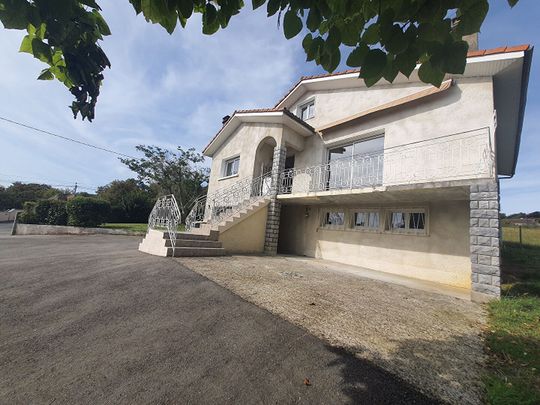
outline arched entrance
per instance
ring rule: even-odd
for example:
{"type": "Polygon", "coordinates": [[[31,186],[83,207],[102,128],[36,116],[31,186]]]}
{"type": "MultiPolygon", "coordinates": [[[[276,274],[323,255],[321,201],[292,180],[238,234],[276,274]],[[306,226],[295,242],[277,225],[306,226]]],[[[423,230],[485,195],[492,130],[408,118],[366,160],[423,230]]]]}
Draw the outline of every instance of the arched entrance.
{"type": "Polygon", "coordinates": [[[255,156],[253,176],[254,179],[259,179],[257,192],[263,194],[269,191],[272,185],[272,174],[273,164],[274,150],[277,145],[277,143],[275,139],[271,137],[266,137],[258,145],[255,156]]]}

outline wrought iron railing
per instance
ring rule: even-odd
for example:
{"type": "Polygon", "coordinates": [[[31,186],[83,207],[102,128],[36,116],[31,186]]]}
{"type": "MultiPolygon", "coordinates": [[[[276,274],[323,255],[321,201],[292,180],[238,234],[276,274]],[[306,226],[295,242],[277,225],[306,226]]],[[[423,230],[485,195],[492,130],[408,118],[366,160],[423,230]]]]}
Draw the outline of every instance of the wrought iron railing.
{"type": "Polygon", "coordinates": [[[493,177],[495,172],[494,155],[488,127],[476,130],[384,149],[376,153],[357,155],[348,158],[340,159],[323,164],[304,168],[283,170],[279,177],[279,194],[307,193],[343,189],[358,189],[366,187],[413,184],[442,181],[483,178],[493,177]]]}
{"type": "Polygon", "coordinates": [[[207,224],[213,226],[218,224],[233,216],[243,209],[263,198],[269,195],[272,191],[272,178],[271,173],[267,173],[255,178],[248,178],[238,181],[231,186],[216,190],[212,194],[199,197],[195,202],[190,212],[186,217],[186,230],[190,231],[194,228],[198,228],[203,224],[207,224]]]}
{"type": "Polygon", "coordinates": [[[167,230],[171,242],[171,246],[173,250],[173,257],[174,255],[178,227],[181,221],[181,214],[174,195],[170,194],[159,197],[154,206],[150,214],[148,224],[148,229],[152,229],[167,230]]]}

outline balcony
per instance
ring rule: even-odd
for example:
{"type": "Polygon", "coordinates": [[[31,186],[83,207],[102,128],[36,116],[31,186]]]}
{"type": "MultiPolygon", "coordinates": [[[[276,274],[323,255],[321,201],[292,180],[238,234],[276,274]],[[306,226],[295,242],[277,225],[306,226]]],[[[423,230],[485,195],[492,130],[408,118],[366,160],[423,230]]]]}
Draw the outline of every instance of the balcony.
{"type": "Polygon", "coordinates": [[[383,190],[391,186],[397,186],[491,178],[495,177],[495,162],[489,127],[470,131],[384,149],[376,153],[354,156],[311,167],[286,170],[280,173],[279,194],[295,196],[333,193],[337,191],[348,192],[361,192],[377,189],[383,190]]]}

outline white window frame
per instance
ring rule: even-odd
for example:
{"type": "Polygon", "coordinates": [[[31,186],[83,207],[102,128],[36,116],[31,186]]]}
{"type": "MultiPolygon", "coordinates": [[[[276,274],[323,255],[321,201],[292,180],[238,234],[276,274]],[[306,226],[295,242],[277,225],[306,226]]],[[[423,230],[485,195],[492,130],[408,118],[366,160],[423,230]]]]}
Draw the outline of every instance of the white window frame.
{"type": "Polygon", "coordinates": [[[388,208],[384,210],[384,229],[386,233],[412,235],[425,236],[429,235],[429,210],[425,207],[420,207],[416,208],[388,208]],[[409,228],[410,218],[411,213],[424,213],[424,229],[413,229],[409,228]],[[391,228],[391,217],[392,213],[396,213],[400,212],[405,214],[405,228],[391,228]]]}
{"type": "Polygon", "coordinates": [[[340,208],[329,208],[331,209],[326,209],[322,211],[321,221],[320,219],[321,228],[325,229],[334,230],[345,230],[346,228],[348,213],[346,209],[340,208]],[[329,213],[342,213],[343,215],[343,224],[339,225],[327,224],[326,221],[327,217],[329,213]]]}
{"type": "Polygon", "coordinates": [[[220,180],[234,177],[238,176],[239,172],[240,164],[240,155],[236,155],[223,160],[222,162],[221,176],[220,180]],[[232,163],[237,160],[238,160],[238,164],[236,173],[231,174],[227,174],[227,169],[229,165],[229,163],[232,163]]]}
{"type": "Polygon", "coordinates": [[[350,228],[354,230],[366,232],[380,232],[384,223],[384,213],[380,209],[368,208],[356,208],[350,210],[350,216],[349,214],[350,222],[350,228]],[[361,226],[356,225],[356,213],[361,213],[368,214],[368,224],[369,222],[369,214],[379,214],[379,223],[377,227],[361,226]]]}
{"type": "Polygon", "coordinates": [[[297,113],[296,115],[301,119],[305,121],[309,120],[315,117],[315,98],[313,97],[308,99],[301,104],[297,107],[297,113]],[[311,115],[305,118],[302,117],[302,111],[305,107],[306,108],[308,109],[308,113],[309,115],[309,110],[310,105],[312,106],[312,110],[311,115]]]}

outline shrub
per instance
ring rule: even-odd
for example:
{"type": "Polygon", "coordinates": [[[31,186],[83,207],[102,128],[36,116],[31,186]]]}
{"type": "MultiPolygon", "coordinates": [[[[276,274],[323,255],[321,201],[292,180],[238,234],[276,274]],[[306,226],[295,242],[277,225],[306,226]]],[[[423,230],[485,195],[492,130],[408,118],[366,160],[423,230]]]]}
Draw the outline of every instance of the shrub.
{"type": "Polygon", "coordinates": [[[110,211],[110,204],[106,201],[97,198],[85,197],[75,197],[67,202],[68,225],[86,227],[94,227],[106,222],[110,211]]]}
{"type": "Polygon", "coordinates": [[[23,203],[23,211],[19,214],[17,218],[20,223],[32,224],[36,224],[37,223],[37,219],[35,211],[35,206],[36,208],[37,203],[33,201],[28,201],[23,203]]]}
{"type": "Polygon", "coordinates": [[[54,225],[66,225],[67,223],[66,201],[50,200],[39,200],[35,207],[35,211],[37,223],[41,224],[54,225]]]}

